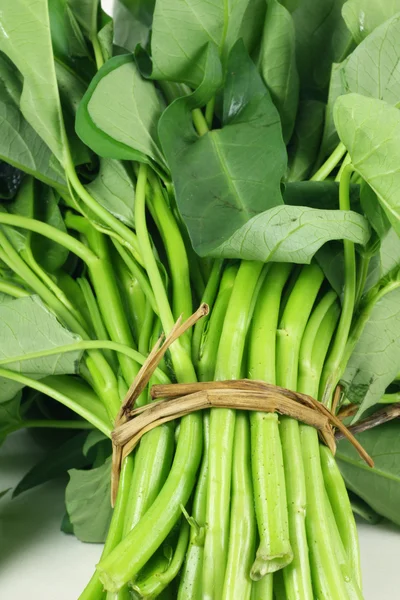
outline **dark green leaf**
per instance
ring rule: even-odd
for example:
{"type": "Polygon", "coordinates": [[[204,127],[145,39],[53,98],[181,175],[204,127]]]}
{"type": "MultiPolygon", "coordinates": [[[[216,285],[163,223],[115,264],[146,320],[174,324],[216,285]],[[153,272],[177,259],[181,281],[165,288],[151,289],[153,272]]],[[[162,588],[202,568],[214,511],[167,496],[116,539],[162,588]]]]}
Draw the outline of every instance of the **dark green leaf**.
{"type": "Polygon", "coordinates": [[[104,60],[106,63],[113,55],[113,48],[114,26],[113,21],[109,21],[98,33],[98,38],[104,60]]]}
{"type": "MultiPolygon", "coordinates": [[[[316,208],[330,210],[334,210],[339,208],[339,183],[332,181],[304,181],[300,182],[288,182],[285,186],[283,197],[285,204],[296,206],[316,208]]],[[[350,189],[350,201],[352,210],[360,212],[360,186],[356,184],[351,184],[350,189]]]]}
{"type": "Polygon", "coordinates": [[[78,59],[89,56],[88,48],[80,27],[71,9],[70,9],[68,0],[48,0],[48,5],[51,35],[54,56],[58,59],[64,61],[72,68],[76,68],[78,59]]]}
{"type": "Polygon", "coordinates": [[[20,108],[25,118],[49,147],[62,164],[66,155],[66,141],[60,102],[54,65],[47,0],[37,0],[33,3],[29,0],[14,0],[3,5],[0,16],[0,48],[16,66],[23,76],[23,89],[20,101],[20,108]]]}
{"type": "Polygon", "coordinates": [[[263,29],[267,4],[266,0],[252,0],[248,2],[243,18],[238,38],[243,40],[244,44],[250,55],[252,54],[254,50],[258,49],[263,29]]]}
{"type": "Polygon", "coordinates": [[[145,48],[148,44],[150,31],[152,23],[155,4],[155,0],[115,0],[113,7],[114,29],[114,33],[115,43],[123,48],[134,52],[138,44],[145,48]]]}
{"type": "MultiPolygon", "coordinates": [[[[77,342],[80,338],[63,327],[37,296],[27,296],[0,305],[0,358],[5,359],[11,359],[27,353],[40,351],[77,342]]],[[[40,378],[51,374],[76,373],[81,355],[79,351],[37,358],[22,362],[15,362],[7,364],[6,368],[40,378]]],[[[1,399],[6,400],[11,399],[22,386],[7,380],[0,379],[0,383],[2,390],[1,399]]]]}
{"type": "Polygon", "coordinates": [[[7,488],[9,489],[2,490],[0,493],[0,499],[8,493],[12,488],[7,488]]]}
{"type": "Polygon", "coordinates": [[[324,119],[325,104],[319,101],[313,100],[307,100],[300,102],[294,131],[288,151],[289,153],[289,166],[288,181],[301,181],[309,176],[317,158],[319,149],[324,119]]]}
{"type": "Polygon", "coordinates": [[[392,227],[382,240],[380,246],[377,256],[373,257],[367,279],[365,289],[366,292],[380,280],[384,278],[392,271],[396,268],[400,268],[400,238],[392,227]]]}
{"type": "Polygon", "coordinates": [[[333,116],[333,110],[337,98],[345,92],[342,77],[342,63],[333,63],[331,73],[328,97],[325,114],[325,119],[320,152],[319,156],[321,163],[324,158],[332,153],[340,141],[336,129],[333,116]]]}
{"type": "Polygon", "coordinates": [[[376,195],[369,185],[364,182],[361,185],[360,200],[362,209],[370,224],[376,233],[379,239],[383,239],[390,229],[390,224],[383,209],[380,205],[376,195]]]}
{"type": "Polygon", "coordinates": [[[21,183],[23,175],[22,171],[4,162],[0,161],[0,199],[4,199],[8,200],[13,199],[21,183]]]}
{"type": "Polygon", "coordinates": [[[316,260],[322,269],[327,279],[340,298],[343,292],[344,278],[345,267],[344,269],[344,261],[343,244],[338,242],[330,242],[321,248],[316,255],[316,260]]]}
{"type": "Polygon", "coordinates": [[[153,64],[153,71],[152,76],[157,79],[184,82],[196,88],[204,78],[207,48],[210,43],[214,44],[225,58],[238,38],[249,0],[239,0],[232,2],[223,3],[218,0],[205,1],[191,0],[163,0],[163,2],[156,2],[153,22],[151,48],[153,64]]]}
{"type": "Polygon", "coordinates": [[[374,0],[349,0],[344,3],[342,13],[347,26],[351,32],[355,41],[359,43],[370,34],[373,30],[395,14],[400,11],[400,0],[385,0],[382,2],[377,2],[374,0]]]}
{"type": "Polygon", "coordinates": [[[152,82],[144,79],[136,66],[132,55],[116,56],[107,62],[93,79],[78,109],[76,125],[77,133],[86,144],[99,155],[108,158],[145,161],[151,159],[164,166],[164,160],[158,146],[156,127],[163,108],[162,102],[152,82]]]}
{"type": "MultiPolygon", "coordinates": [[[[194,248],[201,255],[214,254],[220,246],[253,217],[272,206],[282,204],[280,182],[286,169],[286,152],[277,111],[254,65],[246,53],[243,45],[240,41],[232,50],[228,63],[228,69],[223,102],[223,127],[199,137],[192,126],[190,107],[185,97],[176,101],[165,110],[159,124],[159,135],[172,175],[177,196],[178,207],[189,231],[194,248]]],[[[211,63],[207,69],[213,70],[211,63]]]]}
{"type": "Polygon", "coordinates": [[[297,62],[303,93],[316,99],[324,100],[328,87],[332,63],[341,61],[345,56],[351,38],[341,14],[342,7],[344,0],[326,0],[320,3],[313,0],[302,0],[293,15],[296,31],[296,50],[297,62]]]}
{"type": "Polygon", "coordinates": [[[132,176],[128,165],[116,160],[108,159],[101,159],[100,164],[100,170],[98,175],[94,181],[86,186],[94,198],[111,213],[129,226],[134,226],[134,203],[135,189],[132,180],[132,176]]]}
{"type": "Polygon", "coordinates": [[[112,513],[110,497],[111,457],[102,466],[87,471],[74,469],[69,471],[70,479],[66,489],[66,507],[75,536],[82,541],[87,542],[99,543],[104,542],[107,534],[112,513]]]}
{"type": "Polygon", "coordinates": [[[21,391],[19,391],[21,387],[19,384],[0,378],[0,445],[9,432],[19,428],[21,421],[20,411],[21,399],[21,391]]]}
{"type": "Polygon", "coordinates": [[[73,13],[77,21],[82,29],[90,40],[97,32],[97,28],[99,8],[100,5],[99,0],[67,0],[68,5],[73,13]]]}
{"type": "Polygon", "coordinates": [[[353,513],[365,520],[369,523],[374,525],[382,521],[382,516],[377,513],[365,502],[355,494],[349,491],[349,497],[353,513]]]}
{"type": "Polygon", "coordinates": [[[346,391],[346,395],[351,401],[360,405],[356,418],[358,419],[366,409],[376,404],[385,391],[386,387],[393,381],[400,369],[400,290],[398,288],[382,296],[376,303],[351,356],[342,379],[346,391]]]}
{"type": "MultiPolygon", "coordinates": [[[[34,214],[34,181],[32,177],[25,177],[14,202],[5,205],[0,207],[0,211],[9,212],[7,213],[33,218],[34,214]]],[[[2,228],[10,241],[18,252],[24,251],[30,245],[28,232],[25,230],[15,228],[8,226],[3,226],[2,228]]]]}
{"type": "Polygon", "coordinates": [[[51,186],[66,187],[63,177],[59,175],[59,170],[54,169],[52,162],[55,158],[48,147],[26,120],[20,111],[19,104],[22,87],[15,68],[5,56],[0,53],[0,158],[21,170],[32,175],[51,186]]]}
{"type": "Polygon", "coordinates": [[[371,187],[377,195],[392,225],[400,236],[400,113],[397,109],[380,100],[367,98],[358,94],[349,94],[338,99],[335,105],[334,115],[336,127],[341,140],[345,145],[349,153],[355,169],[371,187]]]}
{"type": "Polygon", "coordinates": [[[400,425],[397,421],[388,423],[364,432],[356,436],[363,447],[374,460],[375,466],[371,468],[365,464],[349,441],[339,441],[336,457],[347,487],[361,498],[379,514],[400,525],[399,506],[400,502],[400,425]]]}
{"type": "Polygon", "coordinates": [[[87,436],[84,442],[82,451],[86,457],[90,455],[92,450],[99,444],[105,442],[110,443],[109,439],[99,430],[92,430],[87,436]]]}
{"type": "Polygon", "coordinates": [[[35,464],[21,480],[13,491],[13,498],[26,491],[51,480],[66,474],[68,470],[75,468],[76,469],[83,468],[89,464],[89,459],[83,454],[83,446],[87,437],[86,432],[74,436],[63,443],[57,448],[53,448],[45,457],[35,464]]]}
{"type": "Polygon", "coordinates": [[[296,66],[295,49],[295,33],[293,20],[289,12],[276,0],[270,0],[268,4],[261,44],[259,59],[259,70],[270,92],[281,118],[284,141],[288,142],[292,134],[297,111],[299,88],[299,80],[296,66]]]}

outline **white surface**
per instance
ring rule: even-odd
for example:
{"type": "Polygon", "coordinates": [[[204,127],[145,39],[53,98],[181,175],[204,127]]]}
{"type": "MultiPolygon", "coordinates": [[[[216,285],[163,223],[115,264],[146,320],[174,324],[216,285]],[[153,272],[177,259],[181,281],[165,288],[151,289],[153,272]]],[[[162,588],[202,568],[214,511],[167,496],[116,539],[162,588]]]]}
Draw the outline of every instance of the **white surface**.
{"type": "MultiPolygon", "coordinates": [[[[82,544],[73,537],[63,534],[59,528],[64,508],[63,499],[64,489],[60,483],[49,483],[12,500],[10,494],[0,499],[0,598],[6,600],[76,600],[90,577],[101,552],[100,545],[82,544]]],[[[400,600],[400,529],[390,525],[374,526],[360,524],[359,528],[361,545],[365,600],[400,600]]],[[[12,435],[0,450],[0,491],[10,486],[15,486],[21,477],[40,456],[39,448],[34,445],[28,434],[21,433],[12,435]]]]}

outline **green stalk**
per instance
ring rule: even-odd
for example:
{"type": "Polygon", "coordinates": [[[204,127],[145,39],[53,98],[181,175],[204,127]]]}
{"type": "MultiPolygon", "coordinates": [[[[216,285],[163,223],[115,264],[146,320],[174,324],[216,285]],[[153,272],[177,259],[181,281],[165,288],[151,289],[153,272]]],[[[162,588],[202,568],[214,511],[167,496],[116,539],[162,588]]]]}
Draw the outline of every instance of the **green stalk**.
{"type": "MultiPolygon", "coordinates": [[[[294,556],[293,560],[283,571],[286,593],[291,600],[312,600],[313,597],[305,522],[306,493],[304,467],[302,457],[299,423],[291,418],[281,417],[280,432],[283,452],[289,521],[289,533],[294,556]]],[[[323,273],[316,264],[303,267],[286,304],[280,323],[277,340],[276,369],[277,384],[296,391],[298,374],[298,367],[301,342],[308,320],[323,279],[323,273]]]]}
{"type": "Polygon", "coordinates": [[[196,525],[191,528],[189,545],[186,554],[185,563],[181,574],[178,595],[178,600],[202,600],[202,579],[206,517],[208,466],[209,432],[209,414],[205,412],[203,429],[204,433],[204,448],[201,468],[199,474],[194,497],[192,509],[192,518],[196,525]]]}
{"type": "Polygon", "coordinates": [[[98,70],[103,66],[104,62],[104,58],[102,52],[101,46],[99,42],[97,34],[95,32],[95,34],[91,36],[90,41],[91,41],[95,57],[96,65],[96,67],[98,70]]]}
{"type": "Polygon", "coordinates": [[[6,294],[15,298],[20,298],[25,297],[30,295],[30,293],[18,286],[12,283],[2,280],[0,280],[0,292],[6,294]]]}
{"type": "Polygon", "coordinates": [[[204,345],[200,350],[200,355],[197,368],[200,381],[212,381],[214,377],[218,348],[221,337],[225,317],[237,272],[237,267],[233,265],[226,268],[222,277],[217,298],[209,319],[204,345]]]}
{"type": "Polygon", "coordinates": [[[140,444],[135,457],[135,463],[134,474],[129,496],[129,500],[125,516],[124,535],[127,535],[137,524],[153,503],[165,482],[170,470],[174,448],[174,432],[172,424],[166,424],[156,428],[145,435],[140,444]]]}
{"type": "MultiPolygon", "coordinates": [[[[8,357],[4,359],[0,359],[0,365],[10,364],[16,362],[21,362],[38,358],[64,353],[82,351],[96,349],[107,349],[112,350],[129,357],[139,365],[145,364],[146,356],[127,346],[108,340],[83,340],[81,341],[66,345],[24,354],[16,357],[8,357]]],[[[160,383],[167,384],[171,382],[166,374],[158,367],[154,374],[160,383]]]]}
{"type": "MultiPolygon", "coordinates": [[[[277,576],[272,573],[266,575],[261,579],[257,581],[253,581],[252,588],[251,600],[273,600],[274,581],[277,576]]],[[[282,572],[280,571],[278,574],[282,572]]]]}
{"type": "Polygon", "coordinates": [[[335,557],[338,563],[339,568],[349,600],[364,600],[360,585],[355,579],[356,574],[352,570],[341,539],[333,510],[326,492],[325,493],[325,509],[329,530],[329,538],[332,543],[335,557]]]}
{"type": "Polygon", "coordinates": [[[189,539],[189,524],[185,519],[180,526],[180,532],[178,538],[177,545],[172,559],[167,569],[161,572],[157,572],[138,585],[132,587],[137,591],[145,598],[153,598],[158,597],[161,592],[169,585],[172,580],[176,578],[180,570],[184,560],[189,539]]]}
{"type": "MultiPolygon", "coordinates": [[[[149,173],[149,179],[152,188],[152,192],[149,196],[148,206],[159,231],[166,251],[172,283],[172,306],[175,319],[182,315],[185,321],[193,312],[189,267],[185,246],[178,226],[172,214],[171,210],[167,205],[158,180],[156,176],[149,173]]],[[[190,346],[192,334],[190,329],[180,338],[187,351],[190,352],[190,346]]]]}
{"type": "MultiPolygon", "coordinates": [[[[53,429],[64,429],[89,430],[93,429],[93,424],[86,421],[80,420],[38,419],[33,420],[22,420],[16,425],[6,429],[6,434],[8,434],[23,429],[33,429],[37,428],[42,429],[52,428],[53,429]]],[[[2,430],[2,435],[4,434],[4,430],[2,430]]]]}
{"type": "MultiPolygon", "coordinates": [[[[323,371],[321,384],[322,398],[322,402],[329,408],[332,402],[332,395],[341,375],[340,369],[350,331],[354,311],[356,288],[356,272],[354,243],[344,239],[345,282],[342,309],[338,327],[334,341],[323,371]]],[[[345,211],[350,209],[350,204],[349,189],[351,176],[353,172],[353,167],[350,163],[344,169],[341,176],[339,190],[339,197],[340,209],[345,211]]]]}
{"type": "MultiPolygon", "coordinates": [[[[207,521],[207,533],[205,543],[203,574],[203,593],[207,600],[219,600],[222,596],[228,547],[230,506],[232,457],[236,412],[231,409],[217,409],[210,412],[210,422],[209,475],[208,482],[206,523],[207,521]]],[[[241,377],[242,361],[249,318],[249,312],[252,305],[253,294],[263,267],[263,263],[242,261],[236,277],[224,322],[217,358],[215,380],[236,379],[241,377]]]]}
{"type": "Polygon", "coordinates": [[[361,589],[361,575],[360,554],[357,530],[355,521],[347,491],[342,477],[336,462],[329,449],[321,444],[320,449],[320,456],[325,485],[329,500],[335,515],[335,519],[346,554],[352,575],[355,579],[361,589]]]}
{"type": "Polygon", "coordinates": [[[144,318],[140,332],[139,337],[139,350],[143,353],[148,353],[150,348],[150,341],[153,329],[154,313],[150,305],[151,304],[146,304],[144,318]]]}
{"type": "MultiPolygon", "coordinates": [[[[197,470],[201,459],[202,443],[202,417],[194,413],[183,418],[180,423],[179,436],[174,459],[170,473],[162,489],[153,503],[139,522],[107,558],[99,563],[98,568],[101,580],[109,591],[117,591],[139,572],[163,541],[179,518],[181,513],[181,505],[186,505],[192,492],[195,483],[197,470]]],[[[135,207],[135,220],[138,239],[143,259],[158,305],[158,310],[164,331],[171,331],[174,321],[160,273],[154,256],[146,226],[145,201],[147,178],[147,165],[140,164],[136,190],[135,207]]],[[[195,370],[178,339],[171,347],[171,356],[178,382],[192,382],[196,380],[195,370]]]]}
{"type": "Polygon", "coordinates": [[[361,300],[363,293],[368,274],[371,259],[371,255],[363,254],[359,258],[359,263],[358,268],[356,289],[355,296],[355,307],[357,307],[361,300]]]}
{"type": "Polygon", "coordinates": [[[283,571],[279,571],[274,574],[274,596],[275,600],[288,600],[288,596],[286,594],[284,579],[283,575],[283,571]]]}
{"type": "Polygon", "coordinates": [[[325,162],[318,170],[310,179],[310,181],[322,181],[326,179],[338,164],[345,154],[347,150],[343,143],[340,142],[332,153],[325,162]]]}
{"type": "MultiPolygon", "coordinates": [[[[142,326],[145,318],[146,306],[148,303],[145,295],[141,288],[139,280],[133,275],[132,275],[120,256],[116,253],[113,254],[117,269],[121,295],[124,301],[124,306],[128,313],[127,317],[132,329],[137,348],[139,348],[139,338],[142,326]]],[[[152,309],[150,304],[151,311],[152,309]]]]}
{"type": "MultiPolygon", "coordinates": [[[[256,413],[250,415],[251,429],[252,463],[255,506],[260,543],[252,570],[251,575],[254,580],[262,578],[266,574],[282,568],[291,562],[293,555],[289,538],[288,516],[282,450],[278,424],[278,414],[256,413]]],[[[274,264],[269,271],[259,295],[254,315],[249,346],[249,359],[248,366],[250,379],[259,379],[275,385],[276,362],[275,358],[276,336],[282,292],[291,271],[291,266],[287,264],[274,264]]]]}
{"type": "MultiPolygon", "coordinates": [[[[11,370],[0,368],[0,376],[19,383],[23,386],[27,386],[49,396],[66,406],[77,414],[91,423],[95,427],[104,433],[107,437],[111,437],[111,431],[110,424],[105,414],[101,414],[102,405],[97,402],[98,406],[95,406],[92,402],[84,401],[80,397],[78,402],[76,398],[72,398],[68,396],[42,380],[36,380],[11,370]]],[[[50,377],[45,379],[49,381],[50,377]]]]}
{"type": "MultiPolygon", "coordinates": [[[[108,340],[109,337],[106,329],[95,297],[91,287],[86,278],[83,277],[76,280],[80,288],[89,313],[94,333],[96,338],[102,340],[108,340]]],[[[115,373],[118,371],[118,361],[111,351],[106,350],[104,354],[115,373]]]]}
{"type": "MultiPolygon", "coordinates": [[[[124,460],[121,471],[117,497],[109,529],[107,534],[107,538],[102,552],[101,559],[105,558],[120,541],[123,535],[125,513],[128,505],[130,490],[133,472],[134,459],[131,454],[124,460]]],[[[80,596],[78,600],[97,600],[102,595],[103,587],[99,577],[98,571],[95,571],[87,586],[80,596]]]]}
{"type": "MultiPolygon", "coordinates": [[[[0,231],[0,246],[3,248],[4,252],[0,250],[0,257],[34,292],[38,294],[47,305],[70,330],[87,340],[89,336],[80,323],[52,293],[31,270],[22,259],[2,231],[0,231]]],[[[91,351],[87,359],[87,364],[92,376],[96,391],[103,400],[105,406],[110,416],[115,416],[120,407],[120,400],[118,394],[117,382],[113,372],[103,355],[97,351],[91,351]]]]}
{"type": "MultiPolygon", "coordinates": [[[[221,259],[217,259],[214,263],[201,302],[206,304],[212,309],[218,290],[224,261],[221,259]]],[[[209,317],[205,317],[196,323],[193,334],[192,343],[192,356],[195,367],[197,368],[199,362],[203,337],[206,326],[209,322],[209,317]]]]}
{"type": "Polygon", "coordinates": [[[248,414],[239,411],[236,415],[233,456],[231,512],[231,519],[229,533],[229,548],[223,589],[222,600],[235,600],[239,597],[243,600],[250,600],[252,589],[252,581],[250,577],[250,572],[255,550],[256,534],[256,527],[251,470],[250,430],[248,414]]]}

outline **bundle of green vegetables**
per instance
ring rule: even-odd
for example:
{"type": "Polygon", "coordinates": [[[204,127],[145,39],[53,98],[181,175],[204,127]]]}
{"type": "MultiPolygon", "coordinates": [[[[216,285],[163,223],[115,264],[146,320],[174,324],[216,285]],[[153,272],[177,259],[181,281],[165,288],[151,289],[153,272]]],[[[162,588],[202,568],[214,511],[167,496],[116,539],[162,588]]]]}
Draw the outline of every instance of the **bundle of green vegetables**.
{"type": "Polygon", "coordinates": [[[18,494],[70,468],[63,528],[85,541],[105,541],[103,555],[80,600],[147,598],[190,600],[353,600],[362,598],[358,542],[352,508],[373,522],[383,516],[399,523],[399,424],[382,422],[398,414],[400,358],[400,112],[400,3],[365,0],[244,0],[217,2],[170,0],[116,0],[113,20],[102,11],[97,0],[0,0],[0,393],[0,439],[23,427],[69,430],[58,449],[26,475],[13,494],[18,494]],[[319,441],[317,429],[278,413],[216,409],[196,412],[153,429],[123,461],[115,508],[110,506],[111,434],[124,397],[158,337],[171,331],[178,317],[188,318],[203,301],[211,312],[173,343],[136,405],[151,403],[150,386],[157,383],[255,379],[309,395],[360,425],[360,441],[375,460],[375,468],[366,467],[348,442],[340,442],[336,457],[319,441]]]}

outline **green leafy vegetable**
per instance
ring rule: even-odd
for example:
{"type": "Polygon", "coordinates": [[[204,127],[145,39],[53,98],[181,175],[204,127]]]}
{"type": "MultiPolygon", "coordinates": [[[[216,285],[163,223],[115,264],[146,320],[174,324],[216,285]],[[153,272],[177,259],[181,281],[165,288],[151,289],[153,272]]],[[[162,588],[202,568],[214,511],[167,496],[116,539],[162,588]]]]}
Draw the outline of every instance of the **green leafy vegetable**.
{"type": "Polygon", "coordinates": [[[149,36],[154,12],[155,0],[115,0],[113,9],[115,36],[115,40],[116,44],[134,53],[138,43],[145,48],[149,40],[149,36]]]}
{"type": "Polygon", "coordinates": [[[382,3],[378,3],[373,0],[347,0],[343,6],[343,17],[356,42],[359,43],[370,34],[380,25],[396,13],[400,12],[400,4],[399,0],[386,0],[382,3]]]}
{"type": "Polygon", "coordinates": [[[358,94],[351,94],[340,97],[336,102],[334,114],[335,122],[340,138],[348,150],[354,167],[375,192],[385,211],[387,216],[395,230],[400,234],[400,173],[398,158],[400,152],[398,142],[400,131],[400,115],[398,110],[383,101],[364,97],[358,94]]]}
{"type": "Polygon", "coordinates": [[[341,440],[337,452],[336,457],[347,486],[374,509],[377,513],[400,525],[398,509],[400,498],[400,491],[399,434],[400,428],[398,422],[391,422],[357,435],[359,441],[374,460],[375,466],[371,469],[365,465],[349,442],[341,440]]]}
{"type": "Polygon", "coordinates": [[[100,162],[100,171],[94,181],[87,185],[87,188],[95,199],[115,216],[125,223],[132,226],[134,225],[134,213],[133,211],[135,191],[129,167],[129,165],[119,161],[110,159],[102,159],[100,162]]]}
{"type": "Polygon", "coordinates": [[[66,507],[75,536],[82,541],[97,543],[104,542],[107,534],[112,512],[110,504],[110,473],[111,459],[107,459],[104,464],[89,471],[75,469],[69,470],[70,480],[66,489],[66,507]]]}

